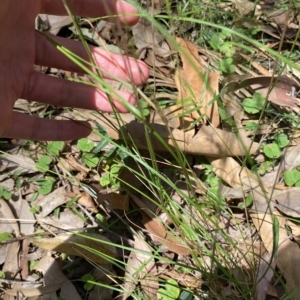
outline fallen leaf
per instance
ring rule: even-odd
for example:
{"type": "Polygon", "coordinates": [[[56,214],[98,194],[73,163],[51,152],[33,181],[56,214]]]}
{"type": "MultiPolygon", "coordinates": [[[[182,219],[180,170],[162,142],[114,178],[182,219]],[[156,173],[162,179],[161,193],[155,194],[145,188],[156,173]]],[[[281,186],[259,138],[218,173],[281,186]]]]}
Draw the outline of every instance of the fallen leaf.
{"type": "Polygon", "coordinates": [[[154,240],[167,248],[175,253],[183,255],[190,255],[190,249],[185,245],[179,241],[179,239],[166,230],[166,229],[160,220],[153,214],[151,212],[139,198],[133,194],[130,194],[130,196],[134,202],[137,207],[141,209],[139,211],[142,216],[142,222],[146,229],[151,233],[154,240]]]}
{"type": "Polygon", "coordinates": [[[244,16],[248,14],[253,11],[254,7],[255,7],[255,3],[251,2],[247,0],[233,0],[232,2],[235,8],[238,12],[240,16],[244,16]]]}
{"type": "MultiPolygon", "coordinates": [[[[286,281],[286,291],[291,293],[299,288],[300,282],[300,276],[297,270],[298,266],[300,263],[300,250],[298,244],[291,241],[287,235],[285,228],[285,218],[281,217],[279,213],[275,211],[274,213],[279,221],[279,235],[277,261],[277,265],[283,274],[286,281]]],[[[256,228],[259,228],[260,235],[266,248],[270,252],[268,253],[273,253],[273,234],[269,234],[273,232],[273,219],[272,215],[264,213],[259,214],[251,214],[251,216],[256,228]]],[[[299,300],[300,296],[298,293],[293,299],[299,300]]]]}
{"type": "Polygon", "coordinates": [[[300,103],[299,99],[295,98],[296,92],[300,88],[297,82],[289,77],[283,75],[279,77],[265,76],[250,77],[248,75],[244,76],[231,76],[226,79],[226,90],[229,92],[233,92],[238,90],[242,88],[251,87],[253,93],[258,92],[262,94],[266,98],[268,95],[268,100],[273,103],[278,105],[287,107],[296,108],[300,103]],[[269,94],[270,84],[273,83],[273,86],[269,94]]]}
{"type": "Polygon", "coordinates": [[[104,264],[108,262],[105,256],[116,257],[117,253],[115,247],[109,244],[110,242],[107,238],[102,235],[95,233],[85,233],[81,236],[74,234],[67,234],[59,235],[55,237],[47,238],[26,238],[32,243],[38,247],[52,251],[56,251],[61,253],[65,253],[69,255],[74,255],[79,256],[100,264],[104,264]],[[104,240],[104,243],[100,242],[104,240]],[[104,256],[100,255],[103,254],[104,256]]]}
{"type": "MultiPolygon", "coordinates": [[[[48,32],[54,35],[55,35],[59,32],[61,28],[72,23],[72,18],[69,16],[59,16],[43,14],[39,14],[38,17],[40,18],[41,22],[40,21],[41,26],[40,27],[42,28],[35,28],[44,32],[48,32]]],[[[37,22],[38,24],[38,19],[37,22]]]]}
{"type": "Polygon", "coordinates": [[[300,218],[300,209],[299,200],[300,188],[288,188],[286,189],[281,191],[277,191],[274,193],[272,198],[275,200],[276,204],[274,205],[279,211],[285,215],[295,218],[300,218]]]}
{"type": "Polygon", "coordinates": [[[35,205],[39,205],[42,209],[40,213],[36,215],[37,219],[39,219],[47,216],[56,208],[64,204],[69,201],[69,199],[66,195],[66,190],[64,186],[61,187],[56,189],[52,192],[39,200],[35,201],[35,205]]]}
{"type": "MultiPolygon", "coordinates": [[[[279,246],[277,258],[277,266],[285,276],[287,291],[292,292],[300,286],[300,277],[296,271],[297,267],[300,263],[300,250],[298,245],[290,240],[285,229],[285,218],[278,212],[274,209],[275,203],[274,199],[280,199],[280,195],[282,195],[281,201],[286,201],[283,199],[291,197],[290,201],[293,197],[293,193],[284,194],[281,190],[265,189],[250,171],[244,167],[239,166],[239,164],[231,158],[225,158],[221,159],[213,160],[211,162],[215,169],[216,174],[226,182],[234,187],[240,187],[251,192],[253,199],[253,212],[250,214],[253,222],[262,240],[265,247],[271,255],[273,252],[274,238],[272,233],[273,231],[274,222],[273,215],[276,215],[279,221],[279,246]]],[[[296,299],[300,299],[300,295],[293,298],[296,299]]],[[[295,194],[300,195],[296,192],[296,188],[289,191],[295,190],[295,194]]]]}
{"type": "Polygon", "coordinates": [[[187,129],[194,120],[198,120],[198,123],[205,124],[208,118],[214,128],[220,126],[220,120],[216,101],[212,103],[214,96],[218,94],[219,78],[219,72],[207,72],[201,62],[201,60],[197,46],[190,42],[176,37],[179,46],[182,65],[182,69],[177,69],[175,77],[175,80],[178,91],[178,99],[176,105],[171,107],[174,113],[179,117],[181,129],[187,129]]]}
{"type": "MultiPolygon", "coordinates": [[[[254,153],[259,149],[259,144],[253,141],[242,134],[238,135],[234,133],[208,126],[202,125],[196,135],[193,130],[187,131],[181,130],[164,125],[163,121],[159,122],[155,119],[155,123],[150,123],[147,129],[152,142],[153,151],[169,151],[161,141],[162,140],[174,149],[179,149],[185,153],[197,155],[203,155],[215,157],[234,156],[243,156],[254,153]],[[155,137],[154,132],[156,132],[161,138],[160,140],[155,137]]],[[[87,118],[95,121],[100,125],[105,127],[109,136],[114,139],[127,139],[134,142],[139,149],[146,149],[148,144],[145,132],[146,128],[143,124],[133,119],[132,115],[122,114],[119,121],[112,117],[100,118],[90,114],[87,114],[87,118]],[[123,126],[119,127],[120,122],[123,126]]],[[[82,114],[86,114],[83,110],[82,114]]]]}
{"type": "Polygon", "coordinates": [[[113,210],[120,209],[118,210],[128,211],[129,207],[129,198],[127,194],[125,195],[113,192],[111,193],[103,193],[99,192],[97,196],[97,200],[96,201],[100,204],[104,204],[105,207],[109,209],[113,210]]]}
{"type": "Polygon", "coordinates": [[[150,21],[145,18],[140,18],[138,23],[132,27],[132,32],[135,44],[135,45],[140,53],[147,49],[151,51],[146,51],[150,64],[155,67],[163,62],[163,66],[171,68],[174,68],[174,64],[170,58],[171,51],[169,46],[167,42],[165,41],[163,36],[150,21]],[[161,60],[157,59],[161,58],[161,60]]]}
{"type": "Polygon", "coordinates": [[[20,269],[19,262],[20,246],[20,242],[18,241],[9,244],[6,249],[5,261],[3,266],[2,268],[2,272],[5,272],[7,275],[8,273],[10,277],[13,278],[16,276],[20,269]]]}
{"type": "Polygon", "coordinates": [[[19,226],[17,222],[16,218],[13,213],[10,207],[6,201],[0,198],[0,214],[1,216],[0,221],[2,224],[6,224],[12,228],[16,237],[19,237],[20,235],[20,231],[19,226]]]}
{"type": "Polygon", "coordinates": [[[57,287],[58,286],[57,290],[53,291],[53,296],[57,299],[56,291],[60,288],[60,297],[66,300],[82,300],[74,286],[71,282],[62,271],[60,265],[55,259],[50,256],[45,256],[35,265],[34,270],[41,272],[44,276],[44,280],[45,288],[57,287]]]}
{"type": "Polygon", "coordinates": [[[25,151],[21,153],[23,154],[15,154],[11,155],[7,153],[1,153],[0,158],[2,160],[7,162],[8,164],[5,168],[10,168],[10,172],[17,172],[19,176],[26,173],[28,174],[36,172],[38,172],[37,167],[36,169],[36,164],[33,159],[30,158],[31,155],[24,150],[25,151]]]}
{"type": "Polygon", "coordinates": [[[60,285],[56,285],[45,287],[41,286],[37,287],[31,287],[27,285],[22,286],[24,287],[15,287],[11,289],[5,290],[5,292],[7,295],[19,297],[20,297],[21,294],[24,297],[31,297],[44,296],[55,292],[60,289],[60,285]]]}
{"type": "Polygon", "coordinates": [[[86,192],[81,192],[80,197],[78,200],[79,205],[80,204],[93,213],[97,213],[98,211],[98,210],[94,201],[90,194],[86,192]]]}
{"type": "Polygon", "coordinates": [[[133,249],[130,254],[126,266],[125,277],[123,286],[126,292],[123,295],[122,300],[128,299],[129,293],[133,292],[137,284],[140,283],[142,288],[149,299],[154,299],[157,293],[158,287],[158,278],[152,275],[155,264],[154,258],[152,255],[152,251],[147,243],[139,236],[135,236],[133,249]]]}
{"type": "Polygon", "coordinates": [[[59,217],[53,216],[48,217],[39,219],[37,221],[42,224],[43,227],[46,228],[51,231],[52,230],[57,229],[57,228],[66,230],[71,229],[79,229],[84,227],[84,221],[71,210],[70,209],[66,209],[60,213],[59,217]]]}

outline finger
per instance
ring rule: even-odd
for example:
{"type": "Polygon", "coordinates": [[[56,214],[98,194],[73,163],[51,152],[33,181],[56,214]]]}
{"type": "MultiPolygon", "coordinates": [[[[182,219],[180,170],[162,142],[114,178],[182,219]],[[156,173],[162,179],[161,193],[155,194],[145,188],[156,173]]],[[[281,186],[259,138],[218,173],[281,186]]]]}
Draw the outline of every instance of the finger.
{"type": "MultiPolygon", "coordinates": [[[[118,16],[117,19],[124,25],[135,25],[138,21],[137,10],[133,6],[126,2],[121,0],[70,0],[66,2],[74,13],[81,16],[94,18],[102,16],[118,16]]],[[[41,0],[41,13],[56,15],[68,15],[62,0],[41,0]]],[[[116,17],[111,17],[108,21],[113,21],[116,17]]]]}
{"type": "Polygon", "coordinates": [[[44,119],[29,115],[16,112],[13,112],[12,117],[10,124],[5,130],[2,137],[21,139],[31,140],[46,141],[60,141],[73,140],[88,136],[91,132],[91,127],[88,122],[80,121],[54,120],[44,119]]]}
{"type": "MultiPolygon", "coordinates": [[[[95,87],[81,83],[69,81],[35,72],[33,72],[29,79],[29,82],[22,96],[22,98],[32,101],[40,102],[62,107],[73,107],[94,110],[100,110],[104,112],[112,112],[113,110],[110,102],[106,94],[106,93],[95,87]]],[[[135,105],[135,99],[132,94],[120,91],[118,93],[121,99],[135,105]]],[[[116,97],[114,97],[114,102],[115,108],[121,112],[127,112],[127,109],[123,107],[116,97]]]]}
{"type": "MultiPolygon", "coordinates": [[[[94,57],[95,61],[99,68],[105,70],[102,76],[108,78],[110,73],[112,79],[117,78],[124,81],[131,82],[136,85],[142,85],[148,80],[149,72],[147,65],[141,61],[121,55],[109,53],[108,51],[95,47],[89,46],[94,57]]],[[[37,32],[36,35],[36,56],[35,63],[39,65],[52,67],[73,72],[82,73],[83,70],[55,48],[44,36],[37,32]]],[[[48,36],[59,44],[70,50],[70,51],[83,58],[84,60],[89,61],[89,58],[82,44],[83,43],[51,35],[48,36]]]]}

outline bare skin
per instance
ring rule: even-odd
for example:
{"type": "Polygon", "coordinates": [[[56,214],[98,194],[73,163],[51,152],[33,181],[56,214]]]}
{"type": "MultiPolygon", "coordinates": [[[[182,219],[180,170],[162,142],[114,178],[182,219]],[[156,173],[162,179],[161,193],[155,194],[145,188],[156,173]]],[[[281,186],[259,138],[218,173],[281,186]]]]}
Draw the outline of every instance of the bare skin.
{"type": "MultiPolygon", "coordinates": [[[[71,62],[39,33],[35,31],[35,18],[40,13],[59,15],[66,15],[67,13],[61,0],[1,0],[0,9],[0,109],[1,114],[0,121],[0,137],[37,140],[68,140],[77,139],[88,135],[92,131],[88,122],[78,122],[63,120],[48,120],[13,111],[14,103],[20,98],[63,107],[74,107],[108,112],[112,111],[111,105],[104,92],[94,87],[72,82],[38,73],[33,70],[34,65],[47,66],[82,73],[81,69],[71,62]]],[[[120,79],[140,85],[147,81],[149,74],[147,66],[142,62],[124,56],[107,53],[107,51],[91,47],[92,52],[99,67],[120,79]]],[[[125,2],[116,0],[70,0],[76,14],[87,17],[96,17],[108,15],[123,15],[114,20],[123,24],[132,25],[138,22],[138,17],[134,16],[137,12],[132,6],[125,2]]],[[[81,43],[52,36],[51,38],[88,61],[88,57],[81,43]]],[[[133,95],[120,91],[121,96],[133,105],[136,101],[133,95]]],[[[126,112],[125,108],[116,101],[115,105],[120,112],[126,112]]]]}

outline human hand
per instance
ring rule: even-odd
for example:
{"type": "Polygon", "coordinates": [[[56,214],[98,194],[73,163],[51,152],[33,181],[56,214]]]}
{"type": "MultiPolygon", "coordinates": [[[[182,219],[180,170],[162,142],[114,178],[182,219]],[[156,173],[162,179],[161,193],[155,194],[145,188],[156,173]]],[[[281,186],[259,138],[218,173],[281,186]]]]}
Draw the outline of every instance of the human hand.
{"type": "MultiPolygon", "coordinates": [[[[42,65],[75,72],[83,73],[83,71],[55,48],[47,39],[35,30],[35,18],[40,13],[56,15],[67,15],[62,0],[1,0],[0,7],[0,105],[1,109],[0,126],[0,137],[4,137],[37,140],[68,140],[77,139],[88,135],[91,131],[89,123],[63,120],[49,120],[13,111],[14,104],[18,98],[60,106],[81,108],[109,112],[113,110],[105,93],[94,87],[49,76],[33,71],[34,65],[42,65]]],[[[100,69],[105,69],[109,73],[122,80],[132,82],[136,85],[141,85],[147,81],[149,74],[147,66],[142,62],[124,56],[108,53],[104,50],[95,47],[91,47],[94,58],[100,69]]],[[[132,25],[138,22],[138,17],[134,16],[137,12],[131,5],[121,0],[69,0],[76,14],[87,17],[97,17],[107,15],[119,15],[118,20],[121,24],[132,25]]],[[[50,36],[54,41],[67,48],[84,59],[89,61],[88,56],[81,43],[54,36],[50,36]]],[[[135,104],[135,99],[132,94],[125,92],[118,93],[131,104],[135,104]]],[[[115,107],[121,112],[127,111],[119,102],[115,101],[115,107]]]]}

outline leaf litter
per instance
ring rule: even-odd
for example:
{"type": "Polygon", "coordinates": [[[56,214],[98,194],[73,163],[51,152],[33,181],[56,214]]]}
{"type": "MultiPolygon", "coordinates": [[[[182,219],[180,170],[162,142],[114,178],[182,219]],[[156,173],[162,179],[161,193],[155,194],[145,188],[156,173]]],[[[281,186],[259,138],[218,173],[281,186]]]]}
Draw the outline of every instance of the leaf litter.
{"type": "MultiPolygon", "coordinates": [[[[177,38],[181,50],[172,49],[170,45],[148,20],[142,19],[132,30],[133,40],[137,50],[135,54],[149,65],[153,77],[149,79],[148,88],[154,88],[158,99],[173,100],[174,104],[169,107],[150,111],[150,135],[154,152],[166,155],[166,146],[178,148],[187,155],[206,157],[206,163],[200,164],[199,181],[193,184],[195,190],[191,194],[203,208],[200,213],[193,205],[177,200],[183,208],[180,212],[191,228],[202,227],[214,237],[215,241],[207,239],[201,247],[197,239],[183,240],[180,231],[188,232],[188,228],[180,228],[170,220],[168,213],[163,214],[159,206],[147,203],[147,199],[136,193],[122,194],[116,188],[111,191],[96,186],[103,171],[99,166],[94,170],[84,164],[74,143],[68,143],[59,157],[51,162],[52,169],[61,172],[46,196],[38,192],[41,180],[47,181],[46,175],[40,176],[35,160],[43,153],[38,147],[31,153],[18,145],[11,147],[23,150],[18,153],[11,150],[1,154],[1,185],[6,193],[12,192],[12,197],[9,201],[1,199],[1,233],[8,232],[21,241],[4,242],[0,250],[3,255],[2,270],[11,282],[5,288],[3,298],[22,295],[36,299],[41,295],[48,295],[54,299],[58,290],[64,299],[82,299],[78,288],[62,271],[62,253],[78,257],[70,265],[76,269],[78,261],[88,261],[79,272],[81,277],[88,272],[90,265],[100,264],[93,271],[94,277],[109,285],[117,285],[124,289],[123,299],[140,287],[145,296],[151,299],[157,298],[158,280],[174,278],[183,287],[191,287],[200,292],[204,281],[201,272],[188,273],[175,269],[168,259],[194,266],[194,257],[202,261],[207,273],[213,272],[213,258],[203,255],[205,247],[213,248],[216,241],[221,246],[214,249],[216,255],[221,254],[223,248],[236,260],[231,264],[233,274],[242,282],[246,281],[245,274],[256,284],[255,294],[257,299],[264,299],[267,294],[278,296],[278,285],[274,284],[275,265],[286,282],[287,292],[293,292],[300,284],[297,269],[299,257],[299,226],[289,218],[299,218],[300,209],[297,203],[299,188],[286,185],[283,178],[286,171],[297,169],[299,157],[297,134],[295,129],[284,130],[291,122],[284,121],[283,125],[265,128],[262,124],[269,122],[274,111],[295,116],[299,111],[299,83],[288,74],[277,76],[256,62],[255,55],[251,57],[240,52],[241,59],[250,63],[251,69],[239,64],[235,65],[237,76],[226,75],[214,70],[214,59],[219,57],[217,52],[213,54],[209,64],[206,50],[183,38],[177,38]],[[127,231],[117,234],[125,244],[129,244],[133,249],[128,252],[122,280],[118,280],[110,260],[121,254],[113,244],[115,236],[104,234],[98,229],[92,233],[83,232],[84,236],[63,232],[70,229],[93,229],[95,223],[101,226],[110,220],[116,222],[120,217],[131,222],[142,234],[129,235],[127,231]],[[290,143],[277,159],[270,161],[262,149],[261,144],[271,145],[274,141],[271,135],[277,132],[287,132],[290,143]],[[266,106],[271,112],[261,122],[256,112],[243,111],[243,98],[252,99],[254,93],[260,93],[266,100],[266,106]],[[216,192],[211,187],[217,187],[225,208],[220,214],[213,207],[205,206],[209,196],[216,192]],[[250,164],[246,165],[241,161],[250,155],[256,165],[269,162],[269,168],[262,177],[250,164]],[[230,233],[239,247],[227,247],[225,232],[230,233]],[[66,184],[65,177],[72,174],[77,181],[73,186],[66,184]],[[211,181],[207,184],[200,179],[209,169],[211,181]],[[138,218],[128,217],[132,205],[139,214],[138,218]],[[85,249],[80,244],[105,254],[105,258],[85,249]],[[251,121],[259,127],[247,130],[247,124],[251,121]],[[173,55],[178,55],[181,65],[175,65],[173,55]],[[163,260],[153,259],[157,252],[158,248],[163,260]],[[43,273],[43,286],[41,286],[40,277],[34,270],[43,273]],[[22,285],[21,281],[32,282],[32,286],[22,285]],[[6,179],[13,179],[13,184],[4,184],[6,179]],[[221,98],[226,107],[217,98],[220,92],[221,85],[221,98]],[[28,264],[34,264],[29,275],[28,264]],[[247,197],[251,198],[250,204],[245,205],[247,197]],[[161,136],[164,143],[156,138],[157,134],[161,136]],[[22,258],[20,248],[28,259],[22,258]],[[26,246],[26,240],[31,244],[31,249],[26,246]],[[244,209],[237,208],[243,202],[244,209]],[[18,273],[22,265],[22,276],[18,273]],[[93,238],[104,241],[100,243],[93,238]]],[[[95,113],[77,111],[87,119],[95,121],[107,130],[107,135],[115,140],[134,141],[138,149],[147,149],[144,124],[125,114],[118,120],[107,114],[104,119],[95,113]]],[[[102,20],[92,28],[85,30],[85,36],[100,46],[109,43],[128,51],[129,37],[121,39],[125,32],[102,20]]],[[[261,31],[278,40],[282,38],[288,14],[269,4],[263,4],[258,20],[265,18],[274,21],[277,26],[262,24],[261,31]]],[[[233,8],[243,17],[253,9],[253,3],[246,1],[233,1],[233,8]]],[[[227,296],[236,297],[234,283],[225,284],[217,281],[215,289],[227,296]]],[[[45,31],[59,27],[70,20],[54,19],[43,16],[45,31]]],[[[110,289],[101,290],[95,285],[88,295],[88,299],[96,299],[102,293],[107,293],[107,299],[114,299],[110,289]]],[[[41,111],[40,107],[24,102],[17,109],[24,110],[41,111]]],[[[294,35],[293,19],[289,18],[285,39],[294,35]]],[[[158,3],[155,11],[150,13],[160,13],[162,4],[158,3]]],[[[256,49],[256,54],[265,55],[264,50],[256,49]]],[[[101,139],[95,135],[92,139],[97,144],[101,139]]],[[[162,167],[161,173],[170,176],[162,167]]],[[[70,116],[79,116],[74,112],[69,112],[70,116]]],[[[132,178],[127,178],[128,182],[134,182],[132,178]]],[[[245,27],[250,24],[243,20],[245,27]]]]}

